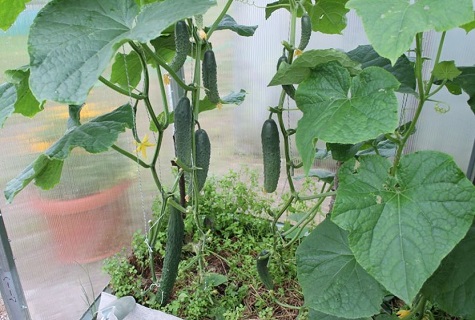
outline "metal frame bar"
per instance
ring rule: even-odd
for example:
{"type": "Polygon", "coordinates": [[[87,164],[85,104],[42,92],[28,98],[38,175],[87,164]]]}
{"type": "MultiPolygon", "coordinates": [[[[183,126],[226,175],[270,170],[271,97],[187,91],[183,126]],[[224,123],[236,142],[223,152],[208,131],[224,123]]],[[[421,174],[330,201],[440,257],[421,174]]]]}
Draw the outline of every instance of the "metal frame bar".
{"type": "Polygon", "coordinates": [[[467,171],[467,176],[475,185],[475,139],[474,141],[471,157],[469,163],[467,171]]]}
{"type": "Polygon", "coordinates": [[[10,319],[21,320],[31,320],[31,319],[20,280],[15,264],[12,251],[1,211],[0,209],[0,292],[4,301],[5,307],[10,319]]]}

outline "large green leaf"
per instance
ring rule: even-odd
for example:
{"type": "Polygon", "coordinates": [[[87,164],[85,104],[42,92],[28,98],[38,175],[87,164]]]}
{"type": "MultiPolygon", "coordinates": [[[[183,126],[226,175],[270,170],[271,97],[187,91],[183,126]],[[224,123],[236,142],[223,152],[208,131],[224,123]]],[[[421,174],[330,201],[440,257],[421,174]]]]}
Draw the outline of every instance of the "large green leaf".
{"type": "Polygon", "coordinates": [[[280,68],[269,83],[269,86],[294,84],[298,84],[309,77],[311,75],[313,68],[331,61],[338,61],[341,65],[349,70],[352,75],[358,74],[361,70],[358,62],[353,61],[343,52],[333,49],[324,49],[322,50],[309,50],[304,52],[289,66],[280,68]]]}
{"type": "Polygon", "coordinates": [[[50,189],[59,182],[62,168],[62,163],[69,155],[73,148],[80,147],[91,153],[98,153],[106,151],[114,144],[118,137],[119,133],[123,132],[128,128],[132,128],[133,124],[133,117],[132,108],[128,103],[109,113],[93,119],[87,123],[72,127],[56,142],[51,146],[15,178],[8,183],[4,192],[7,201],[11,202],[16,195],[28,185],[31,181],[35,180],[36,184],[44,189],[50,189]]]}
{"type": "Polygon", "coordinates": [[[216,4],[214,0],[168,0],[152,3],[139,8],[133,0],[53,0],[46,5],[37,16],[30,31],[29,44],[30,64],[31,68],[30,85],[33,92],[39,100],[51,100],[73,104],[81,104],[86,100],[87,94],[109,63],[117,49],[126,41],[131,40],[146,42],[159,36],[162,31],[179,20],[198,14],[206,12],[208,8],[216,4]]]}
{"type": "Polygon", "coordinates": [[[348,0],[319,0],[314,4],[307,0],[304,5],[312,21],[312,30],[321,32],[327,34],[340,34],[342,30],[346,28],[346,15],[349,10],[345,6],[348,0]]]}
{"type": "Polygon", "coordinates": [[[353,144],[375,138],[382,134],[392,132],[397,128],[399,119],[397,114],[398,102],[394,92],[400,84],[390,73],[379,67],[368,67],[352,79],[347,69],[335,62],[331,62],[314,69],[310,77],[300,84],[296,93],[297,106],[303,111],[303,115],[298,124],[296,135],[296,144],[303,161],[306,173],[313,162],[315,140],[319,139],[330,143],[353,144]]]}
{"type": "Polygon", "coordinates": [[[29,84],[29,80],[30,72],[28,67],[23,67],[18,69],[5,71],[5,75],[10,83],[14,84],[16,90],[15,113],[18,113],[28,117],[33,117],[39,112],[43,110],[44,102],[40,102],[35,98],[30,89],[29,84]]]}
{"type": "Polygon", "coordinates": [[[417,33],[431,30],[442,31],[448,30],[469,22],[473,20],[473,5],[472,0],[420,0],[416,1],[404,0],[393,0],[389,1],[373,0],[350,0],[347,4],[348,8],[355,9],[358,15],[362,18],[365,30],[369,40],[375,49],[380,55],[389,59],[394,64],[399,57],[409,49],[417,33]]]}
{"type": "Polygon", "coordinates": [[[25,5],[32,0],[0,0],[0,29],[5,30],[9,29],[10,27],[15,21],[18,15],[25,9],[25,5]]]}
{"type": "Polygon", "coordinates": [[[298,248],[296,254],[298,278],[303,290],[306,306],[329,315],[345,318],[353,318],[368,317],[378,313],[385,293],[384,288],[361,267],[356,260],[348,245],[348,233],[337,226],[330,219],[326,219],[313,230],[305,239],[298,248]]]}
{"type": "Polygon", "coordinates": [[[443,261],[440,266],[434,274],[425,284],[422,292],[433,302],[452,315],[468,319],[475,319],[475,223],[470,229],[465,237],[443,261]]]}
{"type": "Polygon", "coordinates": [[[404,156],[401,160],[395,177],[388,175],[392,162],[379,156],[361,156],[359,162],[352,160],[345,163],[338,172],[339,185],[331,219],[341,227],[349,231],[349,244],[358,262],[393,294],[409,303],[414,299],[424,283],[434,272],[442,260],[464,236],[472,223],[475,212],[475,188],[449,155],[433,151],[423,151],[404,156]]]}
{"type": "Polygon", "coordinates": [[[397,80],[401,83],[398,92],[415,94],[416,81],[414,69],[413,65],[405,55],[400,56],[393,67],[390,60],[382,57],[377,53],[371,45],[361,45],[347,53],[350,58],[351,59],[360,63],[362,68],[366,68],[372,66],[377,66],[383,68],[395,76],[397,80]]]}
{"type": "Polygon", "coordinates": [[[0,85],[0,128],[2,128],[6,120],[14,113],[15,109],[15,103],[17,98],[16,94],[16,90],[14,85],[10,83],[5,83],[0,85]]]}

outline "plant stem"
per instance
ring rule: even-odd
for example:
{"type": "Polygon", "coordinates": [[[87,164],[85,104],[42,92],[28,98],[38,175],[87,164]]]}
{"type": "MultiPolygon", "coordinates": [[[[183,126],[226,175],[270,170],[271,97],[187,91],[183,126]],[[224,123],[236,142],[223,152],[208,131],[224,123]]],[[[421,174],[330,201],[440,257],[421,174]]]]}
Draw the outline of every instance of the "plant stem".
{"type": "Polygon", "coordinates": [[[134,155],[125,150],[118,146],[114,144],[110,147],[114,150],[125,156],[130,159],[137,163],[144,168],[150,168],[151,166],[140,159],[134,155]]]}
{"type": "Polygon", "coordinates": [[[195,87],[186,85],[182,80],[168,65],[163,59],[154,52],[145,44],[142,45],[142,46],[145,52],[160,66],[164,68],[177,83],[177,84],[185,90],[189,91],[195,89],[193,88],[195,87]]]}
{"type": "MultiPolygon", "coordinates": [[[[410,126],[402,138],[399,144],[390,174],[395,176],[404,148],[408,140],[415,128],[421,114],[424,105],[430,95],[430,91],[435,77],[432,74],[426,86],[424,86],[423,77],[423,72],[422,74],[424,60],[422,55],[423,33],[418,33],[416,36],[416,47],[415,52],[416,54],[415,71],[418,87],[419,100],[418,105],[410,126]]],[[[446,32],[443,32],[440,39],[437,53],[434,65],[438,65],[440,58],[444,43],[446,32]]]]}
{"type": "Polygon", "coordinates": [[[298,195],[297,198],[299,200],[303,201],[316,199],[321,198],[325,198],[327,197],[336,195],[336,191],[328,191],[330,192],[319,193],[314,195],[306,196],[302,196],[298,195]]]}
{"type": "Polygon", "coordinates": [[[234,0],[228,0],[223,9],[217,18],[209,29],[207,33],[207,39],[209,39],[214,31],[215,31],[222,19],[229,9],[233,1],[234,0]]]}
{"type": "Polygon", "coordinates": [[[135,99],[140,100],[144,99],[146,97],[145,96],[141,94],[137,94],[133,93],[114,84],[108,80],[101,76],[98,79],[104,84],[115,91],[122,94],[135,99]]]}
{"type": "Polygon", "coordinates": [[[160,90],[163,106],[165,117],[165,122],[161,129],[165,130],[169,125],[169,110],[168,101],[166,98],[166,93],[164,84],[163,80],[163,76],[160,67],[157,67],[156,69],[158,81],[159,81],[160,90]]]}

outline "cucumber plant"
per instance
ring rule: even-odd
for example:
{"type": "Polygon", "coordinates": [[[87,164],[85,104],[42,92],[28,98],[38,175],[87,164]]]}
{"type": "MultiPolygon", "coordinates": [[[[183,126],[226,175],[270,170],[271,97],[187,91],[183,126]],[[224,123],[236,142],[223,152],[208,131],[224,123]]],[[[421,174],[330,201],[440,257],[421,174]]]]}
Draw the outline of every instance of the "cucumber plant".
{"type": "MultiPolygon", "coordinates": [[[[29,41],[31,64],[11,72],[24,74],[21,85],[28,93],[29,101],[16,94],[15,83],[6,83],[0,86],[1,124],[14,112],[32,116],[41,110],[45,101],[53,101],[69,105],[68,131],[29,166],[6,186],[4,193],[9,202],[32,181],[40,188],[51,189],[59,182],[63,164],[73,148],[80,147],[91,153],[99,153],[111,149],[149,172],[154,181],[161,205],[159,217],[150,223],[147,238],[149,253],[150,273],[156,299],[164,307],[173,296],[173,288],[178,271],[182,248],[185,242],[183,216],[191,215],[202,238],[200,246],[205,249],[206,239],[199,213],[200,192],[206,180],[210,164],[211,146],[208,134],[199,124],[200,112],[214,109],[222,104],[240,104],[244,99],[246,91],[219,97],[216,59],[211,42],[214,31],[228,29],[251,37],[256,27],[241,26],[235,20],[222,22],[230,18],[227,14],[233,0],[229,0],[214,18],[210,27],[204,26],[202,15],[218,3],[213,0],[170,0],[160,1],[106,0],[99,2],[95,0],[56,0],[45,4],[31,26],[29,41]],[[86,123],[81,123],[80,111],[97,81],[124,97],[124,105],[108,113],[101,115],[86,123]],[[175,180],[164,182],[157,171],[161,151],[166,143],[175,146],[175,158],[170,159],[174,167],[175,180]],[[127,131],[138,147],[135,153],[116,144],[118,136],[127,131]],[[170,100],[166,93],[170,78],[183,91],[178,101],[170,100]],[[168,235],[166,244],[157,242],[158,229],[168,215],[168,235]],[[188,59],[194,72],[186,81],[179,73],[188,59]],[[147,137],[140,140],[138,132],[150,130],[155,132],[156,143],[152,144],[147,137]],[[160,274],[155,268],[158,252],[164,253],[163,266],[160,274]],[[160,92],[161,105],[152,103],[151,92],[160,92]],[[174,129],[174,141],[165,141],[165,132],[174,129]],[[57,40],[53,45],[50,38],[52,25],[60,26],[53,31],[57,40]],[[146,148],[152,148],[152,159],[146,157],[146,148]],[[71,54],[70,40],[74,38],[75,53],[71,54]],[[109,79],[107,68],[112,60],[112,75],[109,79]],[[145,114],[146,118],[138,120],[139,114],[145,114]],[[75,21],[75,25],[69,25],[64,21],[75,21]],[[185,188],[185,175],[190,186],[185,188]],[[144,120],[150,125],[143,128],[144,120]],[[153,73],[158,78],[153,82],[153,73]]],[[[205,278],[202,251],[197,251],[201,279],[205,278]]]]}
{"type": "Polygon", "coordinates": [[[289,0],[267,5],[267,17],[278,9],[286,9],[290,15],[290,36],[282,42],[284,53],[278,62],[287,66],[279,67],[269,86],[282,85],[282,92],[277,105],[270,108],[270,117],[276,117],[283,143],[286,173],[290,194],[280,208],[273,213],[275,236],[270,263],[278,263],[279,248],[301,241],[296,256],[299,279],[311,317],[366,318],[378,315],[388,297],[395,297],[407,305],[409,315],[418,319],[432,316],[430,306],[434,304],[451,315],[469,318],[475,317],[475,308],[465,302],[475,296],[475,282],[466,280],[454,284],[455,279],[468,279],[474,275],[473,262],[460,254],[474,248],[475,188],[449,155],[435,151],[419,151],[409,154],[406,147],[419,122],[427,102],[433,101],[435,94],[446,87],[453,93],[464,91],[472,97],[473,93],[467,86],[468,81],[474,86],[471,67],[458,67],[454,62],[441,60],[447,30],[462,26],[469,33],[473,28],[473,1],[446,1],[437,4],[424,1],[375,2],[371,0],[359,0],[318,2],[289,0]],[[309,21],[312,30],[330,34],[339,33],[346,25],[345,15],[352,8],[361,18],[371,45],[361,46],[347,53],[331,49],[309,50],[307,46],[309,21]],[[326,153],[331,155],[339,167],[336,175],[322,170],[313,170],[317,141],[326,142],[326,153]],[[312,201],[313,206],[288,230],[277,227],[282,215],[299,202],[312,201]],[[301,166],[306,176],[312,176],[320,181],[321,191],[309,196],[297,189],[292,173],[301,166]],[[419,100],[413,117],[400,122],[397,93],[413,95],[419,100]],[[286,96],[293,97],[301,117],[295,128],[287,127],[283,117],[286,96]],[[425,32],[432,30],[441,33],[436,57],[428,57],[423,50],[425,32]],[[325,213],[327,217],[302,240],[302,234],[313,221],[318,213],[325,213]],[[302,26],[301,42],[296,44],[296,24],[300,18],[302,26]],[[299,155],[295,157],[291,154],[290,139],[294,137],[299,155]],[[296,85],[294,98],[283,86],[296,85]],[[424,70],[432,59],[433,66],[426,78],[424,70]],[[331,199],[328,209],[322,207],[325,198],[331,199]],[[333,6],[331,15],[323,10],[326,5],[333,6]],[[409,51],[416,57],[412,61],[404,54],[409,51]],[[402,28],[393,27],[401,21],[402,28]]]}

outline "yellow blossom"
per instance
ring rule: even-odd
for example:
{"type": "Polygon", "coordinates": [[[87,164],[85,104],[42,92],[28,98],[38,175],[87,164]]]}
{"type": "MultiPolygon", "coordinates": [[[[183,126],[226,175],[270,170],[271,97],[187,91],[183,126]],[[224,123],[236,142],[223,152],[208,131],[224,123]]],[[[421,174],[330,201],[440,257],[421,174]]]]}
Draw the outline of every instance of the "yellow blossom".
{"type": "Polygon", "coordinates": [[[300,56],[303,52],[301,52],[303,51],[299,49],[295,49],[294,53],[294,57],[300,56]]]}
{"type": "Polygon", "coordinates": [[[411,314],[410,310],[400,310],[395,314],[401,319],[403,319],[407,317],[411,314]]]}
{"type": "Polygon", "coordinates": [[[141,142],[135,142],[137,146],[136,151],[138,153],[142,153],[142,157],[145,158],[146,158],[146,148],[155,146],[155,144],[149,142],[147,133],[145,135],[141,142]]]}
{"type": "Polygon", "coordinates": [[[163,81],[165,85],[170,85],[170,76],[167,72],[167,74],[164,74],[163,77],[163,81]]]}

